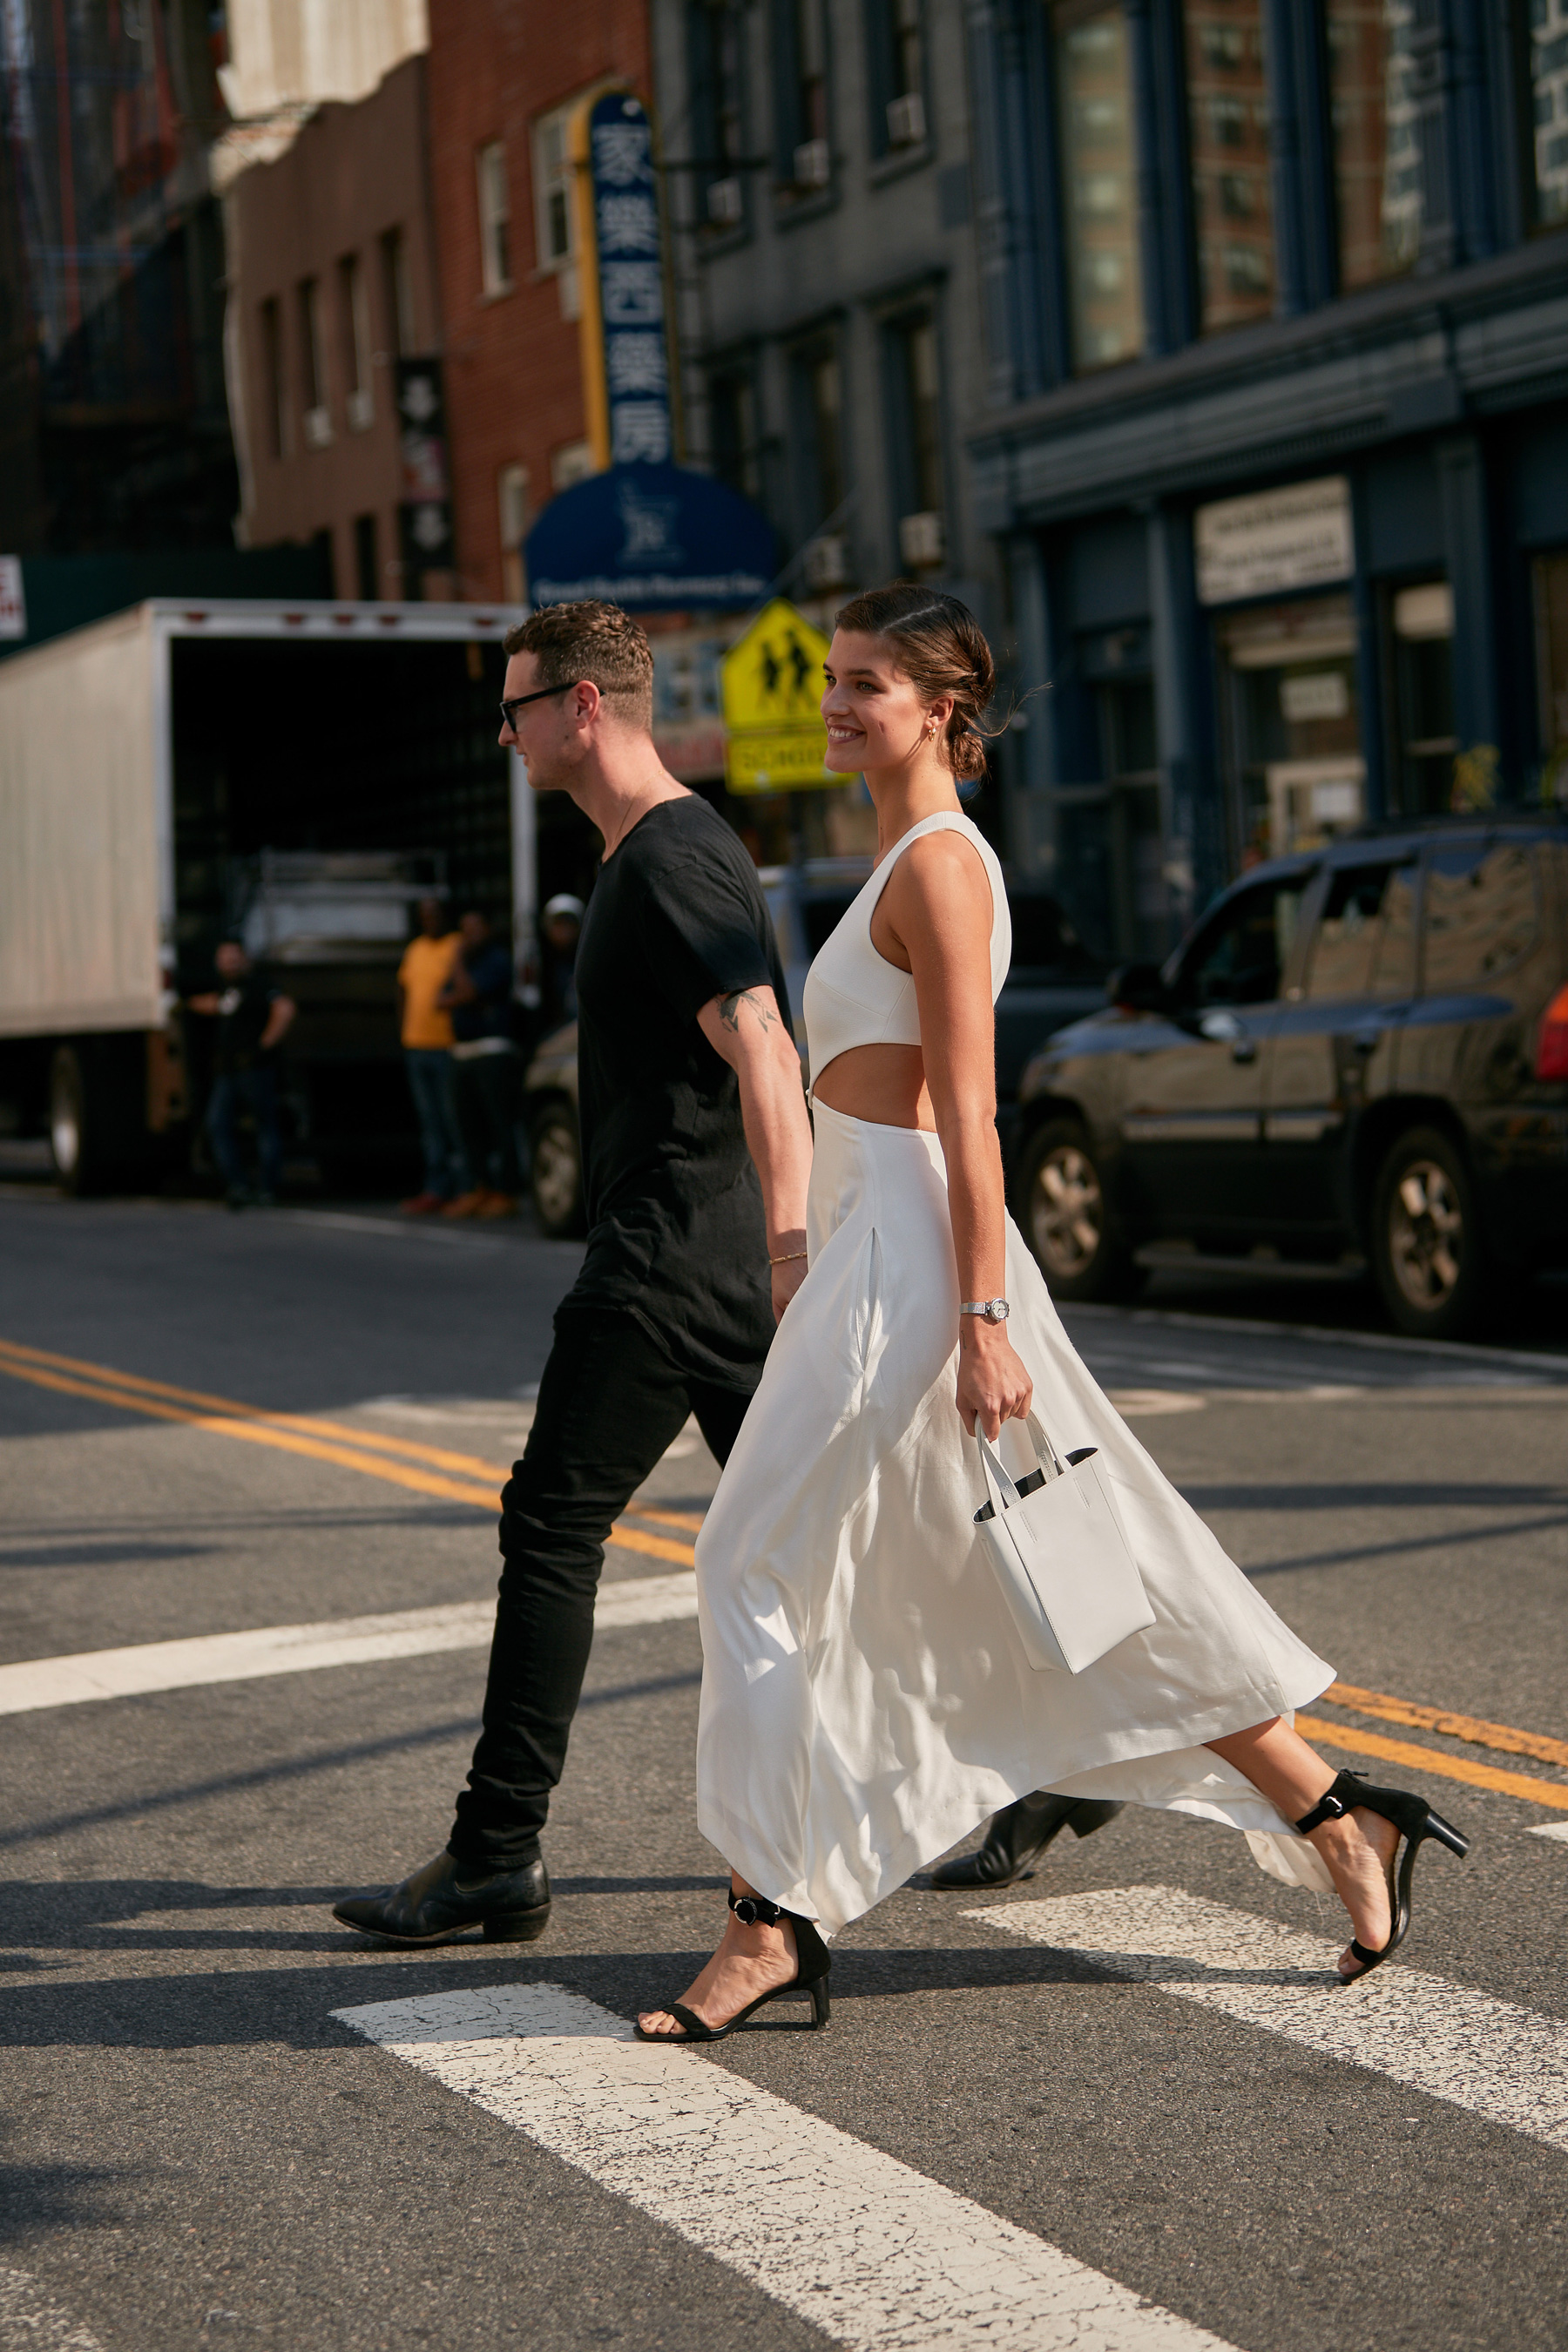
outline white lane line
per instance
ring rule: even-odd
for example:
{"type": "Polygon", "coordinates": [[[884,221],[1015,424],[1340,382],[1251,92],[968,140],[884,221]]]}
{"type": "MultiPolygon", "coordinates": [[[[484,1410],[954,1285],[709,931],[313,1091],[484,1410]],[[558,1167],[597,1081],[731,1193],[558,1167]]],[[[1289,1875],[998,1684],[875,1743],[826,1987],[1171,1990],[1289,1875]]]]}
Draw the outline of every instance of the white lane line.
{"type": "Polygon", "coordinates": [[[1529,1833],[1563,1843],[1568,1844],[1568,1822],[1531,1825],[1529,1833]]]}
{"type": "Polygon", "coordinates": [[[837,2342],[870,2352],[1229,2352],[1220,2340],[957,2193],[700,2056],[636,2042],[629,2022],[553,1984],[445,1993],[335,2011],[334,2017],[477,2105],[726,2265],[837,2342]]]}
{"type": "Polygon", "coordinates": [[[1117,1974],[1198,2003],[1342,2062],[1360,2065],[1559,2148],[1568,2149],[1568,2024],[1394,1963],[1372,1974],[1363,1985],[1341,1986],[1333,1975],[1336,1945],[1157,1885],[1104,1891],[967,1913],[993,1928],[1101,1960],[1117,1974]]]}
{"type": "Polygon", "coordinates": [[[99,2339],[50,2298],[37,2279],[24,2271],[0,2265],[0,2352],[103,2352],[99,2339]]]}
{"type": "MultiPolygon", "coordinates": [[[[103,1699],[485,1646],[495,1624],[495,1601],[489,1599],[378,1615],[265,1628],[13,1663],[0,1666],[0,1717],[103,1699]]],[[[603,1631],[697,1617],[695,1573],[682,1570],[671,1574],[628,1579],[601,1586],[595,1611],[596,1626],[603,1631]]]]}

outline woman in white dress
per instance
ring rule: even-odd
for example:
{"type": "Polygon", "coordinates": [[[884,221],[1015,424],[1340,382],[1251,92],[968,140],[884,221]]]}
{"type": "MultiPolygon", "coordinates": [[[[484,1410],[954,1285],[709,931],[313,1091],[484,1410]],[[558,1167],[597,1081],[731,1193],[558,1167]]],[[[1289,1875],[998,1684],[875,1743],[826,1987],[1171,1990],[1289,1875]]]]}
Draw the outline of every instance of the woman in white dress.
{"type": "Polygon", "coordinates": [[[721,1946],[680,2001],[642,2014],[644,2039],[710,2041],[783,1993],[805,1993],[826,2021],[830,1937],[1003,1806],[1034,1790],[1174,1809],[1238,1827],[1276,1876],[1339,1891],[1354,1931],[1339,1968],[1347,1981],[1384,1959],[1405,1935],[1414,1855],[1428,1835],[1463,1853],[1466,1842],[1417,1798],[1333,1772],[1293,1729],[1293,1711],[1321,1693],[1334,1674],[1278,1618],[1140,1445],[1075,1353],[1006,1205],[994,1116],[993,1006],[1010,961],[1010,925],[998,861],[960,806],[954,782],[984,769],[980,725],[994,691],[993,658],[976,622],[957,600],[907,583],[859,597],[838,615],[823,702],[831,768],[864,774],[879,815],[879,857],[872,876],[812,966],[805,1000],[816,1113],[805,1281],[790,1303],[696,1548],[704,1668],[698,1756],[700,1826],[731,1864],[731,1916],[721,1946]],[[1155,1620],[1077,1675],[1030,1668],[973,1519],[985,1490],[975,1436],[1034,1411],[1059,1453],[1097,1446],[1155,1620]]]}

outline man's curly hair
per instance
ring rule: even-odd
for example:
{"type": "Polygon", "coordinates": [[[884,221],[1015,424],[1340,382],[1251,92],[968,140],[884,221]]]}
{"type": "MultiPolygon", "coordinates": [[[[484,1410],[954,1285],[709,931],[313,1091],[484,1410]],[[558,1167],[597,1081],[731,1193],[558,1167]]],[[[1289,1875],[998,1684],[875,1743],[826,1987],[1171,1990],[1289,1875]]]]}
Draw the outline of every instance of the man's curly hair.
{"type": "Polygon", "coordinates": [[[653,704],[653,658],[647,635],[638,624],[618,605],[596,599],[545,605],[507,633],[503,642],[507,656],[527,651],[537,657],[540,687],[565,686],[582,680],[594,682],[617,718],[626,725],[644,730],[651,729],[653,704]]]}

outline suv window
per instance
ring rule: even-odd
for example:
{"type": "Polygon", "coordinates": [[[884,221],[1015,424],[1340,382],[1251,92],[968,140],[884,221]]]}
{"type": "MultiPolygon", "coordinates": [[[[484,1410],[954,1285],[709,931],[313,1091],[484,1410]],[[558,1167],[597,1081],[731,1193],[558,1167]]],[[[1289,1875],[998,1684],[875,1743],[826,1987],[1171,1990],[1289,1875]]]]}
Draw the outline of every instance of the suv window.
{"type": "Polygon", "coordinates": [[[1184,961],[1179,992],[1192,1005],[1262,1003],[1277,1000],[1294,938],[1302,898],[1312,876],[1309,873],[1249,887],[1229,901],[1202,931],[1184,961]]]}
{"type": "Polygon", "coordinates": [[[1426,888],[1424,987],[1428,993],[1460,988],[1493,978],[1521,961],[1535,942],[1538,928],[1537,893],[1531,847],[1527,843],[1473,840],[1435,845],[1429,855],[1426,888]]]}
{"type": "Polygon", "coordinates": [[[1312,1002],[1407,993],[1414,986],[1415,866],[1384,863],[1342,866],[1331,873],[1322,915],[1312,948],[1306,994],[1312,1002]]]}

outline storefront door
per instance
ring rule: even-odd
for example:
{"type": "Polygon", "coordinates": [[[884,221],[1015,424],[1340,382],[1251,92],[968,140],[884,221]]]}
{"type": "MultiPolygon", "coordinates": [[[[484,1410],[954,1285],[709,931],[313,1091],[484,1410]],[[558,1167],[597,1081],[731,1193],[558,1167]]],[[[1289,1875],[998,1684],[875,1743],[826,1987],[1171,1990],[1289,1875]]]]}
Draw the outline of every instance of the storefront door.
{"type": "Polygon", "coordinates": [[[1250,609],[1216,624],[1223,686],[1223,718],[1234,855],[1240,867],[1318,844],[1359,824],[1364,814],[1365,767],[1355,668],[1355,633],[1349,599],[1332,595],[1250,609]]]}

